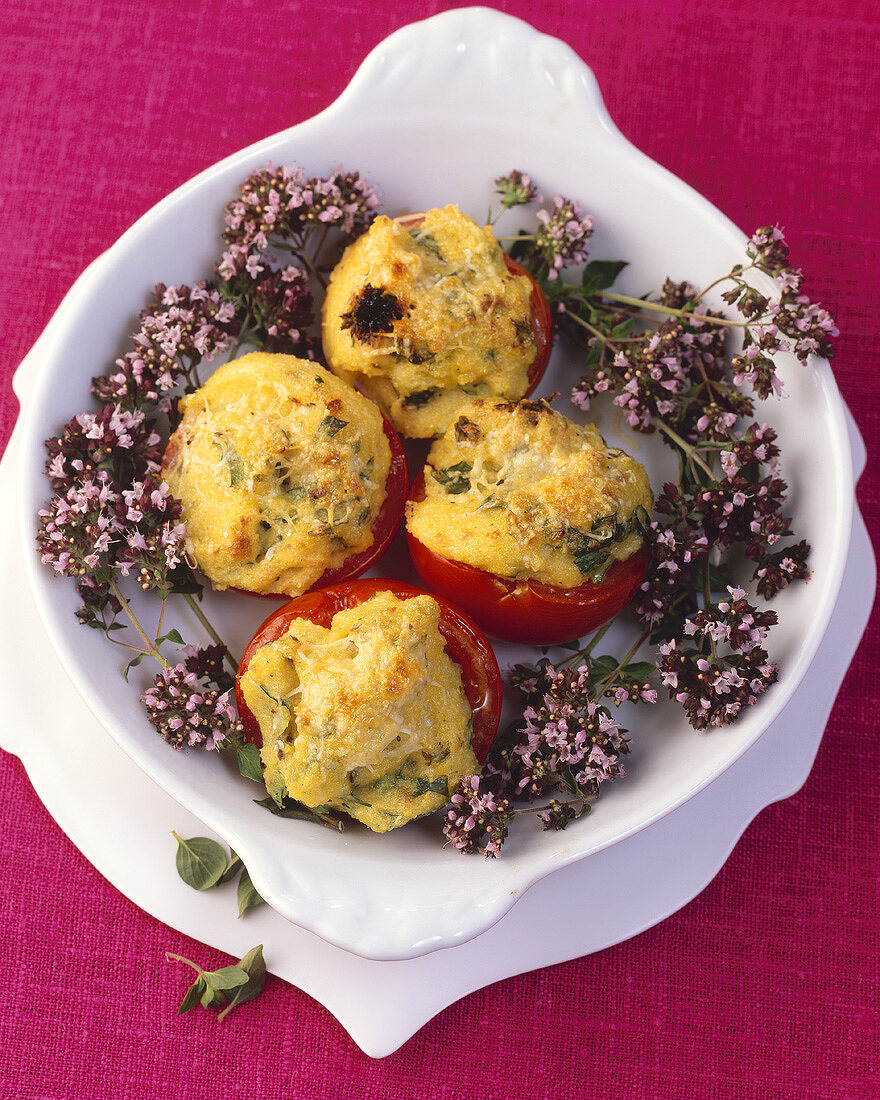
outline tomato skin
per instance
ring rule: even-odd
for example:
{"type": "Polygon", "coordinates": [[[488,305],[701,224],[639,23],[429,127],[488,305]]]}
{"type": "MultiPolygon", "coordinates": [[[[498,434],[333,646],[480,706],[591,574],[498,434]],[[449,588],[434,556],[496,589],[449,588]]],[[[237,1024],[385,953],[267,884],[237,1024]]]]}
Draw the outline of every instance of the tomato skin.
{"type": "MultiPolygon", "coordinates": [[[[547,369],[553,346],[553,327],[551,310],[546,297],[533,275],[505,253],[504,258],[507,269],[513,276],[525,276],[531,284],[530,299],[530,317],[532,334],[536,349],[536,355],[527,373],[527,387],[522,397],[528,397],[534,392],[547,369]]],[[[425,210],[397,216],[394,221],[407,229],[416,229],[424,222],[425,210]]]]}
{"type": "MultiPolygon", "coordinates": [[[[345,560],[339,568],[326,570],[308,591],[341,583],[359,577],[380,559],[397,533],[403,518],[409,484],[409,474],[405,453],[399,436],[390,421],[383,414],[382,425],[391,450],[391,461],[385,487],[386,495],[373,524],[374,541],[367,549],[345,560]]],[[[290,600],[290,595],[283,593],[258,593],[239,588],[232,588],[236,592],[264,599],[279,600],[290,600]]]]}
{"type": "MultiPolygon", "coordinates": [[[[599,583],[589,582],[569,589],[532,580],[511,580],[448,558],[431,550],[407,531],[408,548],[417,571],[428,590],[455,601],[490,636],[504,641],[536,645],[550,645],[579,638],[607,622],[619,613],[633,597],[641,584],[649,561],[649,552],[644,546],[627,560],[614,562],[599,583]]],[[[422,501],[425,495],[423,470],[417,478],[410,493],[410,501],[422,501]]]]}
{"type": "Polygon", "coordinates": [[[377,592],[388,591],[401,599],[427,594],[432,596],[440,607],[439,629],[445,641],[448,654],[461,670],[465,694],[473,713],[473,750],[479,762],[484,762],[496,734],[502,705],[502,686],[498,664],[491,646],[480,629],[465,613],[445,599],[404,582],[382,578],[368,578],[341,583],[329,588],[311,591],[295,598],[273,612],[256,631],[245,649],[236,677],[236,701],[247,741],[262,746],[262,735],[256,720],[246,704],[240,680],[257,650],[282,636],[294,618],[303,618],[328,629],[336,612],[360,605],[377,592]]]}
{"type": "Polygon", "coordinates": [[[546,372],[553,346],[553,327],[550,307],[546,297],[532,274],[506,254],[504,257],[507,268],[514,276],[526,276],[531,282],[530,304],[532,333],[536,348],[536,355],[529,369],[527,377],[527,387],[523,396],[528,397],[534,392],[546,372]]]}

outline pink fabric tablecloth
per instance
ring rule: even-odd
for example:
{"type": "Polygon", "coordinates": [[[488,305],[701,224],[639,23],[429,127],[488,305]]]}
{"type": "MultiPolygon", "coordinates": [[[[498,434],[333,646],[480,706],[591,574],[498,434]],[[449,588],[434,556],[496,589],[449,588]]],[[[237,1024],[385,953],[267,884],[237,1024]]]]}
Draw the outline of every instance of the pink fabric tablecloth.
{"type": "MultiPolygon", "coordinates": [[[[679,914],[624,945],[478,992],[441,1014],[389,1060],[370,1062],[322,1007],[280,980],[220,1027],[207,1012],[176,1018],[182,973],[161,960],[166,949],[221,966],[223,960],[136,909],[101,878],[46,815],[16,758],[0,756],[3,838],[0,847],[0,1095],[14,1098],[252,1096],[396,1098],[429,1097],[864,1097],[877,1096],[878,900],[878,618],[876,613],[835,707],[814,771],[799,795],[760,814],[713,885],[679,914]]],[[[23,0],[5,5],[0,39],[0,447],[6,443],[17,412],[10,375],[82,268],[166,192],[228,153],[320,110],[341,91],[368,50],[403,22],[435,13],[447,5],[417,1],[404,20],[396,4],[274,2],[23,0]]],[[[880,10],[874,0],[724,0],[591,0],[578,4],[522,0],[498,6],[569,42],[595,71],[612,116],[635,144],[700,190],[745,230],[778,219],[808,277],[807,291],[835,313],[842,331],[835,371],[872,453],[858,495],[871,532],[878,532],[878,196],[880,10]]]]}

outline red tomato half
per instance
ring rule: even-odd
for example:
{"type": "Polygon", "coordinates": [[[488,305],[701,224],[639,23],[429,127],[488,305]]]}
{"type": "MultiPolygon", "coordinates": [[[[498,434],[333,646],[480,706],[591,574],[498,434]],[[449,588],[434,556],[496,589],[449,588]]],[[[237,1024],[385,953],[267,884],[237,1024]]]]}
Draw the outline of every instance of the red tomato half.
{"type": "MultiPolygon", "coordinates": [[[[515,276],[525,276],[531,282],[530,305],[530,317],[532,334],[536,349],[536,354],[527,374],[527,387],[523,396],[527,397],[532,394],[540,382],[548,366],[553,344],[553,328],[551,311],[546,297],[532,274],[505,253],[504,258],[509,272],[515,276]]],[[[415,229],[424,222],[425,212],[421,211],[395,217],[394,221],[408,229],[415,229]]]]}
{"type": "Polygon", "coordinates": [[[543,292],[533,276],[529,272],[505,253],[505,263],[512,275],[525,276],[531,281],[530,305],[531,311],[531,329],[536,348],[536,355],[529,369],[527,377],[527,387],[523,396],[527,397],[532,394],[542,379],[548,365],[553,345],[553,329],[550,306],[543,292]]]}
{"type": "MultiPolygon", "coordinates": [[[[409,476],[405,454],[399,436],[390,421],[383,415],[383,429],[391,449],[391,461],[385,487],[385,498],[373,523],[373,543],[365,550],[346,559],[339,568],[326,570],[309,591],[333,585],[359,577],[378,561],[388,547],[397,532],[403,517],[409,484],[409,476]]],[[[291,599],[286,593],[256,593],[235,587],[235,590],[244,594],[272,600],[291,599]]]]}
{"type": "MultiPolygon", "coordinates": [[[[649,554],[645,547],[626,560],[614,562],[599,583],[588,582],[573,588],[565,588],[532,580],[510,580],[443,556],[429,549],[407,531],[408,545],[413,562],[422,580],[430,591],[455,601],[490,636],[506,641],[538,645],[549,645],[579,638],[614,618],[635,595],[647,569],[649,554]]],[[[424,500],[424,469],[416,479],[410,494],[412,501],[424,500]]]]}
{"type": "MultiPolygon", "coordinates": [[[[473,712],[473,750],[480,763],[485,760],[496,734],[502,702],[501,678],[494,652],[482,632],[468,616],[444,599],[429,593],[440,606],[439,629],[444,638],[449,656],[460,668],[466,698],[473,712]]],[[[320,590],[314,590],[292,600],[274,612],[255,633],[246,648],[239,667],[236,685],[236,701],[247,739],[258,746],[262,746],[262,735],[256,720],[245,703],[240,681],[257,649],[283,636],[293,618],[303,618],[328,629],[336,612],[361,604],[377,592],[389,591],[401,599],[426,594],[420,589],[401,581],[377,578],[351,581],[320,590]]]]}

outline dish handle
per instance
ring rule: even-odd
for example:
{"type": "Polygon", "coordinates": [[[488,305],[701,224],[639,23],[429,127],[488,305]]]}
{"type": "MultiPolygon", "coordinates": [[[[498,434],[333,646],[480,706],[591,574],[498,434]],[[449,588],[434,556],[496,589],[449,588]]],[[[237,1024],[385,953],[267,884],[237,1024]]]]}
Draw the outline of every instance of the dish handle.
{"type": "Polygon", "coordinates": [[[328,110],[382,116],[387,110],[400,119],[402,102],[417,104],[418,119],[431,118],[431,104],[435,104],[438,116],[448,113],[442,97],[437,97],[436,88],[448,88],[455,98],[471,104],[488,126],[544,132],[548,119],[564,112],[584,140],[600,137],[629,145],[608,115],[594,73],[567,44],[553,37],[541,34],[519,19],[488,8],[474,7],[451,10],[403,27],[377,46],[365,59],[347,88],[328,110]],[[511,101],[509,73],[517,73],[518,97],[511,101]]]}

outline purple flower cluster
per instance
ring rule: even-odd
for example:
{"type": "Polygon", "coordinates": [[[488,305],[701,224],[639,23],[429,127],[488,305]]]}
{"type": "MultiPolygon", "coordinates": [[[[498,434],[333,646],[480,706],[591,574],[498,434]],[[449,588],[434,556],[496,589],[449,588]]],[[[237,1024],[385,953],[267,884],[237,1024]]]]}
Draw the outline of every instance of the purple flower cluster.
{"type": "Polygon", "coordinates": [[[508,827],[515,814],[509,801],[486,788],[479,776],[469,776],[460,780],[453,791],[445,814],[443,830],[449,844],[457,850],[466,854],[482,853],[488,857],[497,857],[508,834],[508,827]]]}
{"type": "Polygon", "coordinates": [[[536,259],[546,269],[549,280],[555,280],[562,269],[585,262],[588,256],[586,244],[593,232],[593,218],[584,214],[578,203],[558,195],[554,198],[552,210],[541,209],[537,214],[538,226],[535,233],[532,249],[536,259]]]}
{"type": "Polygon", "coordinates": [[[153,476],[143,481],[134,482],[130,489],[123,490],[117,512],[119,539],[118,563],[121,574],[127,577],[133,570],[142,589],[157,590],[165,597],[173,590],[172,572],[182,563],[185,551],[186,531],[181,519],[182,507],[180,501],[170,495],[167,485],[153,476]]]}
{"type": "Polygon", "coordinates": [[[554,667],[544,659],[536,666],[517,666],[512,677],[524,700],[523,720],[498,738],[481,776],[465,777],[454,791],[443,829],[450,844],[462,851],[497,855],[511,820],[519,813],[537,812],[544,829],[560,829],[589,811],[589,803],[598,795],[602,785],[626,774],[620,758],[630,751],[624,731],[599,701],[604,696],[618,704],[626,700],[654,704],[658,695],[646,680],[654,666],[645,664],[619,666],[612,657],[586,658],[576,667],[554,667]],[[563,792],[565,799],[553,799],[541,808],[516,809],[515,800],[535,801],[556,790],[563,792]]]}
{"type": "Polygon", "coordinates": [[[118,572],[124,576],[134,569],[142,588],[157,589],[165,596],[172,590],[172,572],[181,562],[184,550],[185,530],[180,521],[180,503],[169,495],[167,486],[152,476],[120,492],[105,471],[93,477],[87,476],[54,498],[47,508],[40,510],[37,542],[42,562],[61,574],[78,580],[89,578],[83,590],[85,595],[96,595],[96,585],[102,594],[118,572]]]}
{"type": "MultiPolygon", "coordinates": [[[[601,784],[625,773],[619,757],[629,751],[627,740],[606,707],[599,704],[595,697],[596,679],[592,665],[582,664],[575,668],[557,668],[548,664],[541,670],[533,687],[528,680],[519,682],[527,702],[516,740],[504,753],[502,771],[516,797],[538,798],[557,785],[559,778],[565,775],[571,791],[585,797],[596,797],[601,784]]],[[[656,699],[656,694],[643,685],[646,703],[656,699]]]]}
{"type": "Polygon", "coordinates": [[[95,477],[87,476],[69,487],[63,495],[56,495],[45,509],[40,510],[37,543],[42,563],[51,567],[56,573],[77,579],[90,575],[97,583],[106,583],[112,576],[115,560],[118,525],[116,518],[116,508],[120,498],[106,472],[100,472],[95,477]]]}
{"type": "Polygon", "coordinates": [[[806,540],[801,540],[795,544],[773,553],[765,553],[758,560],[758,564],[753,575],[758,592],[764,599],[770,599],[794,580],[810,578],[807,563],[810,547],[806,540]]]}
{"type": "Polygon", "coordinates": [[[721,469],[718,479],[703,478],[688,485],[667,483],[658,497],[650,530],[651,564],[636,601],[636,611],[655,636],[668,639],[680,634],[685,619],[694,612],[707,584],[710,546],[720,553],[737,545],[754,564],[758,593],[768,599],[792,581],[806,578],[809,547],[804,541],[786,549],[777,549],[778,542],[792,534],[790,518],[784,514],[786,483],[776,475],[779,454],[774,431],[766,425],[752,424],[740,436],[730,436],[726,445],[717,448],[721,469]]]}
{"type": "Polygon", "coordinates": [[[779,227],[766,226],[759,228],[747,244],[747,253],[754,268],[772,277],[778,287],[778,296],[769,298],[741,278],[745,268],[735,268],[730,276],[733,286],[722,294],[724,301],[733,306],[750,322],[745,331],[742,350],[731,362],[736,385],[749,384],[762,399],[782,389],[772,357],[777,351],[791,352],[804,364],[812,354],[831,359],[835,353],[831,340],[840,334],[831,315],[800,292],[803,277],[801,271],[790,266],[788,246],[779,227]]]}
{"type": "Polygon", "coordinates": [[[235,249],[224,255],[221,264],[229,265],[232,270],[241,270],[243,256],[264,253],[273,239],[280,240],[294,239],[301,243],[308,232],[316,228],[335,227],[346,235],[357,235],[367,229],[380,202],[376,190],[356,172],[346,173],[338,169],[325,178],[308,176],[297,166],[284,166],[277,168],[270,164],[263,169],[254,171],[241,185],[239,198],[226,206],[224,240],[235,249]]]}
{"type": "Polygon", "coordinates": [[[187,647],[185,662],[163,668],[157,676],[154,685],[141,696],[151,722],[165,741],[177,749],[188,747],[216,748],[224,742],[242,740],[243,728],[231,700],[231,689],[219,690],[211,671],[218,663],[215,646],[203,651],[187,647]]]}
{"type": "Polygon", "coordinates": [[[650,565],[635,602],[635,610],[652,634],[671,638],[680,631],[685,618],[696,605],[696,595],[700,590],[709,552],[709,540],[703,527],[690,511],[690,500],[678,486],[667,484],[655,507],[661,518],[651,522],[649,539],[650,565]]]}
{"type": "MultiPolygon", "coordinates": [[[[725,380],[724,333],[720,328],[696,316],[686,321],[671,317],[642,341],[618,345],[613,357],[583,377],[572,391],[572,401],[586,412],[597,395],[610,391],[615,393],[614,404],[621,409],[625,420],[634,430],[650,433],[656,430],[656,421],[663,420],[687,440],[727,438],[739,418],[751,412],[751,401],[725,380]],[[711,387],[711,398],[706,399],[706,387],[711,387]]],[[[676,300],[673,292],[679,289],[668,283],[669,296],[676,300]]]]}
{"type": "Polygon", "coordinates": [[[279,261],[279,252],[294,252],[304,258],[307,239],[317,230],[335,229],[348,237],[367,229],[379,202],[375,191],[358,173],[345,173],[339,169],[326,178],[308,178],[298,166],[269,167],[253,172],[241,186],[239,197],[226,207],[224,239],[227,246],[216,269],[223,296],[243,319],[247,337],[269,351],[293,351],[313,357],[316,349],[306,330],[313,324],[313,302],[305,272],[297,266],[279,261]]]}
{"type": "Polygon", "coordinates": [[[162,453],[160,437],[142,410],[128,410],[116,405],[105,405],[97,414],[81,413],[65,425],[60,435],[46,441],[48,456],[46,471],[53,488],[59,492],[104,473],[117,484],[127,479],[127,474],[136,472],[153,473],[158,471],[162,453]]]}
{"type": "Polygon", "coordinates": [[[747,601],[745,591],[731,586],[728,599],[703,608],[685,621],[682,638],[669,640],[660,646],[662,680],[672,698],[683,706],[692,725],[697,729],[728,724],[736,720],[743,708],[753,704],[778,677],[778,671],[761,645],[770,626],[778,620],[774,611],[760,612],[747,601]]]}
{"type": "MultiPolygon", "coordinates": [[[[314,359],[316,347],[308,331],[314,320],[313,300],[305,271],[291,264],[275,270],[266,256],[257,259],[255,254],[251,252],[246,269],[231,272],[223,290],[239,316],[245,318],[247,339],[267,352],[295,353],[314,359]]],[[[218,268],[218,274],[224,277],[223,270],[218,268]]]]}
{"type": "Polygon", "coordinates": [[[201,360],[208,360],[228,349],[231,338],[238,328],[233,305],[222,300],[217,289],[201,281],[190,287],[157,285],[146,309],[142,312],[140,328],[133,336],[134,348],[115,362],[116,370],[93,380],[92,391],[98,399],[131,411],[156,409],[167,414],[171,409],[171,394],[184,376],[190,384],[194,384],[193,372],[201,360]]]}

